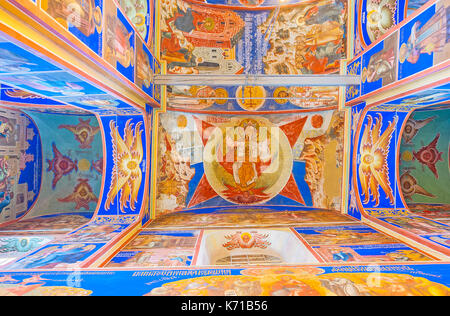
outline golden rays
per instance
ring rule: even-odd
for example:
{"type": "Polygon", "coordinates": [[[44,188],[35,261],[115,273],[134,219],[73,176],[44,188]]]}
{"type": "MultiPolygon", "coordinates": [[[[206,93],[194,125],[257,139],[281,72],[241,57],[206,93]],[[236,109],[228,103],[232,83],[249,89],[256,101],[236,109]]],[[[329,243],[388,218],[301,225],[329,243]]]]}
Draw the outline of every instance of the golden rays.
{"type": "Polygon", "coordinates": [[[372,116],[368,115],[368,122],[361,140],[360,151],[361,162],[359,168],[359,177],[363,193],[365,197],[364,203],[368,203],[371,196],[376,207],[380,203],[378,186],[380,186],[388,197],[391,204],[394,204],[394,200],[393,191],[390,185],[389,176],[389,171],[387,163],[387,157],[389,150],[390,142],[397,123],[398,117],[396,117],[389,124],[385,131],[381,134],[382,121],[380,113],[374,125],[372,116]]]}
{"type": "Polygon", "coordinates": [[[137,123],[133,131],[134,124],[128,119],[124,131],[124,139],[122,139],[116,126],[115,121],[110,122],[111,135],[113,144],[114,164],[111,183],[104,209],[109,210],[112,204],[114,206],[114,200],[120,191],[119,205],[120,211],[125,214],[124,209],[128,203],[131,210],[135,211],[135,206],[142,179],[142,172],[140,166],[143,159],[143,147],[141,133],[142,122],[137,123]]]}

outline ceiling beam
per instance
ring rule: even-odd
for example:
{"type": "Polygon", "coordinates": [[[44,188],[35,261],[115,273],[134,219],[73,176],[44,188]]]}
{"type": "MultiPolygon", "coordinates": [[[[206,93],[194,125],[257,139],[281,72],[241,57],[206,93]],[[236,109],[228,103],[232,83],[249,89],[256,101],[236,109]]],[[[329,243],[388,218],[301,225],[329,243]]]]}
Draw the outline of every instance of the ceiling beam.
{"type": "Polygon", "coordinates": [[[167,75],[155,75],[154,80],[156,85],[170,85],[174,86],[181,85],[196,85],[219,86],[343,86],[358,85],[362,82],[360,76],[350,75],[332,75],[328,74],[324,75],[222,75],[218,74],[182,75],[171,74],[167,75]]]}

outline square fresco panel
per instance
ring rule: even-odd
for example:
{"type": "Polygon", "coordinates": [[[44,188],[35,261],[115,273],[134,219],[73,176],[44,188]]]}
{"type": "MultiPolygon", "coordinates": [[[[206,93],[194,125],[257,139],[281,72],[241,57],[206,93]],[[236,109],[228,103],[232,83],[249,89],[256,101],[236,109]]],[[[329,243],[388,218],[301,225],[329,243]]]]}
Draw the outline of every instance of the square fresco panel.
{"type": "Polygon", "coordinates": [[[154,89],[153,85],[154,65],[154,58],[147,46],[142,41],[140,38],[136,38],[136,65],[135,70],[136,72],[135,77],[136,81],[135,82],[137,86],[150,96],[153,97],[154,89]]]}
{"type": "Polygon", "coordinates": [[[127,19],[117,7],[113,0],[104,0],[104,21],[103,52],[103,58],[114,67],[131,82],[134,82],[135,66],[135,33],[134,29],[127,19]]]}
{"type": "Polygon", "coordinates": [[[41,247],[55,239],[55,236],[0,236],[0,259],[11,258],[16,259],[25,255],[41,247]]]}
{"type": "Polygon", "coordinates": [[[360,262],[399,262],[422,261],[433,261],[432,259],[404,245],[396,244],[384,244],[378,245],[351,245],[325,246],[313,247],[313,249],[319,253],[327,262],[339,263],[360,262]]]}
{"type": "Polygon", "coordinates": [[[199,231],[143,231],[118,254],[112,260],[106,267],[171,267],[190,266],[194,255],[195,247],[197,242],[199,231]]]}
{"type": "Polygon", "coordinates": [[[50,0],[41,0],[40,3],[41,9],[47,13],[65,28],[101,57],[103,26],[103,15],[102,11],[103,5],[103,0],[76,0],[66,1],[58,0],[54,1],[50,0]]]}
{"type": "Polygon", "coordinates": [[[398,32],[396,32],[373,47],[362,56],[362,70],[361,83],[362,81],[361,93],[366,94],[396,81],[397,75],[397,60],[396,62],[398,39],[398,32]]]}
{"type": "Polygon", "coordinates": [[[7,266],[7,270],[36,269],[45,269],[64,268],[77,267],[85,260],[100,249],[104,244],[75,243],[71,244],[51,244],[46,246],[7,266]]]}
{"type": "Polygon", "coordinates": [[[118,0],[119,5],[121,9],[127,16],[133,24],[138,33],[146,43],[153,42],[155,17],[154,14],[155,0],[142,0],[138,1],[134,0],[118,0]]]}
{"type": "Polygon", "coordinates": [[[450,233],[446,233],[448,234],[434,235],[428,235],[430,236],[422,235],[421,237],[425,238],[440,245],[445,247],[450,248],[450,233]]]}
{"type": "Polygon", "coordinates": [[[428,235],[435,234],[437,235],[450,232],[450,226],[425,218],[421,217],[409,216],[404,217],[390,217],[380,218],[380,220],[406,230],[414,234],[421,235],[428,235]]]}

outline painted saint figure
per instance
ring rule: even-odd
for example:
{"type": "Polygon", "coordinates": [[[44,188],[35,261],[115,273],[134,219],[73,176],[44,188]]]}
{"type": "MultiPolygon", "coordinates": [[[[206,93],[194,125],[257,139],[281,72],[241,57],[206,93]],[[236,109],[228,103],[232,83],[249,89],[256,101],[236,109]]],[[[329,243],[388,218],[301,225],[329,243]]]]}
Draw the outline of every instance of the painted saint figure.
{"type": "Polygon", "coordinates": [[[13,126],[8,122],[6,122],[0,121],[0,139],[5,139],[8,141],[12,134],[14,130],[13,131],[13,126]]]}

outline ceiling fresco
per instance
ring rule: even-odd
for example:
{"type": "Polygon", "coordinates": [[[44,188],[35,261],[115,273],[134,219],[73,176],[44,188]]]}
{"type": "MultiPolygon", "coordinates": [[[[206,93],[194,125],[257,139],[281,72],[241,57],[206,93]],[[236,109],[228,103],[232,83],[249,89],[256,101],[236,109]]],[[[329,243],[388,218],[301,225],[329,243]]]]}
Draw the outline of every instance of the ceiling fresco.
{"type": "Polygon", "coordinates": [[[330,296],[450,295],[450,215],[448,187],[450,180],[449,98],[450,0],[283,0],[8,0],[0,2],[0,16],[9,11],[18,16],[12,23],[1,19],[0,50],[0,295],[35,295],[258,296],[326,295],[330,296]],[[347,74],[359,76],[361,84],[346,88],[278,85],[222,85],[218,82],[162,86],[155,84],[160,75],[273,75],[286,76],[347,74]],[[61,49],[79,53],[60,56],[43,44],[34,46],[21,26],[31,19],[47,37],[57,39],[61,49]],[[83,62],[93,67],[93,79],[75,67],[83,62]]]}
{"type": "MultiPolygon", "coordinates": [[[[288,7],[265,8],[271,2],[260,2],[256,5],[241,3],[242,8],[204,5],[194,1],[164,1],[161,5],[161,59],[167,62],[168,74],[270,74],[289,75],[339,73],[341,59],[347,59],[347,1],[290,2],[288,7]]],[[[338,107],[339,89],[334,87],[226,87],[214,86],[178,86],[168,87],[168,107],[198,111],[270,111],[338,107]]]]}

